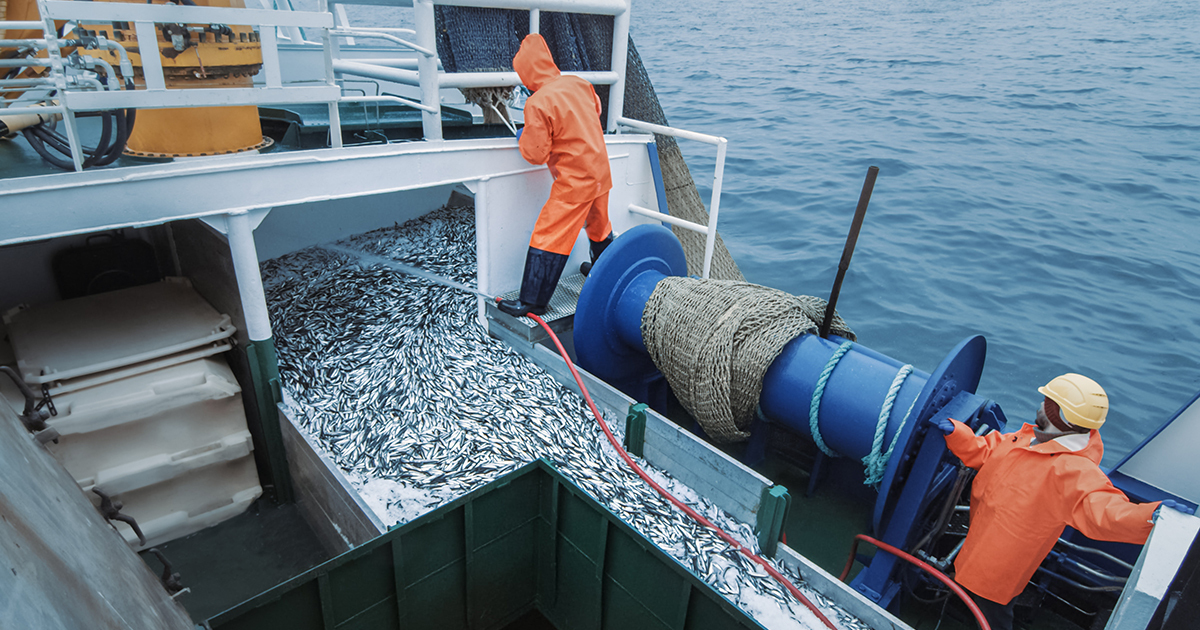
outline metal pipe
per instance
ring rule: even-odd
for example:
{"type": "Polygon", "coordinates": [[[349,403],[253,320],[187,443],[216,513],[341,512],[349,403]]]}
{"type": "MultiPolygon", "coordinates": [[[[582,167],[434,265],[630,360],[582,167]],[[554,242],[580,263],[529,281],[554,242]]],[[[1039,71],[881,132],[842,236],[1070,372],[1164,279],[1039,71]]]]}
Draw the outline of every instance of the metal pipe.
{"type": "Polygon", "coordinates": [[[345,37],[353,37],[367,39],[381,39],[395,43],[399,45],[410,49],[425,56],[437,57],[436,52],[427,48],[418,45],[386,33],[371,30],[348,28],[330,29],[330,35],[345,37]]]}
{"type": "Polygon", "coordinates": [[[721,137],[650,123],[628,118],[622,117],[617,121],[619,125],[646,132],[698,141],[713,145],[717,145],[726,140],[721,137]]]}
{"type": "Polygon", "coordinates": [[[716,226],[718,218],[720,197],[722,186],[727,143],[726,139],[719,137],[714,177],[709,210],[709,221],[702,273],[702,278],[708,279],[710,274],[711,259],[715,245],[715,240],[717,233],[716,226]]]}
{"type": "Polygon", "coordinates": [[[40,21],[1,21],[0,24],[4,28],[0,30],[40,30],[44,29],[46,25],[40,21]]]}
{"type": "MultiPolygon", "coordinates": [[[[407,64],[397,63],[392,66],[358,60],[334,59],[332,63],[336,72],[414,86],[421,86],[422,72],[404,68],[407,64]]],[[[514,72],[486,72],[452,73],[437,72],[438,84],[442,88],[509,87],[521,85],[520,77],[514,72]]],[[[578,76],[596,85],[610,84],[616,80],[615,72],[565,72],[564,75],[578,76]]]]}
{"type": "Polygon", "coordinates": [[[617,80],[610,89],[609,94],[607,131],[615,133],[618,119],[624,115],[625,79],[628,54],[628,49],[630,22],[630,0],[624,0],[625,7],[623,11],[614,17],[611,68],[617,75],[617,80]]]}
{"type": "Polygon", "coordinates": [[[6,79],[0,80],[0,86],[11,87],[18,87],[25,86],[29,87],[44,86],[54,86],[54,81],[43,79],[25,78],[27,79],[6,79]]]}
{"type": "Polygon", "coordinates": [[[1134,569],[1134,566],[1112,555],[1095,548],[1087,547],[1071,543],[1061,538],[1055,544],[1060,544],[1080,553],[1087,553],[1099,556],[1122,567],[1131,571],[1134,569]]]}
{"type": "Polygon", "coordinates": [[[25,59],[0,59],[0,67],[27,67],[31,66],[46,67],[50,67],[54,64],[52,59],[36,58],[29,58],[25,59]]]}
{"type": "Polygon", "coordinates": [[[633,213],[648,217],[652,219],[708,235],[710,227],[675,217],[664,212],[651,210],[631,203],[628,210],[633,213]]]}
{"type": "MultiPolygon", "coordinates": [[[[424,139],[431,141],[441,141],[443,137],[440,112],[438,62],[436,55],[432,56],[425,55],[418,60],[419,78],[421,93],[421,102],[436,109],[432,111],[422,111],[422,123],[424,139]]],[[[417,30],[418,45],[427,50],[436,50],[434,5],[430,0],[413,0],[415,26],[417,30]]]]}
{"type": "Polygon", "coordinates": [[[119,66],[122,77],[128,79],[132,79],[134,75],[133,68],[126,49],[122,44],[113,40],[105,38],[104,43],[105,47],[112,51],[116,51],[120,58],[119,66]]]}
{"type": "Polygon", "coordinates": [[[536,34],[540,32],[540,9],[532,8],[529,12],[529,34],[536,34]]]}
{"type": "Polygon", "coordinates": [[[339,102],[395,102],[426,111],[430,111],[434,109],[418,102],[398,96],[382,95],[382,96],[343,97],[339,102]]]}
{"type": "Polygon", "coordinates": [[[80,76],[71,77],[75,85],[82,83],[85,83],[90,85],[97,91],[101,92],[106,91],[106,86],[97,79],[90,77],[80,76]]]}
{"type": "Polygon", "coordinates": [[[0,39],[0,48],[20,48],[24,47],[43,48],[46,46],[46,40],[42,39],[0,39]]]}
{"type": "Polygon", "coordinates": [[[257,253],[248,212],[242,211],[227,215],[227,236],[236,279],[246,322],[246,331],[251,342],[267,340],[273,338],[258,261],[257,253]]]}
{"type": "MultiPolygon", "coordinates": [[[[321,29],[321,45],[324,64],[326,84],[332,86],[337,86],[337,80],[341,78],[334,68],[334,59],[340,55],[339,40],[329,34],[329,29],[321,29]]],[[[327,108],[329,120],[329,135],[331,148],[342,148],[343,144],[339,104],[337,100],[332,100],[327,103],[327,108]]],[[[318,0],[318,10],[328,12],[328,0],[318,0]]],[[[341,87],[337,95],[341,97],[341,87]]],[[[274,34],[274,29],[264,29],[271,30],[274,34]]]]}
{"type": "MultiPolygon", "coordinates": [[[[518,86],[523,84],[516,72],[470,72],[468,73],[439,73],[439,85],[444,88],[501,87],[518,86]]],[[[594,85],[609,85],[617,83],[618,77],[616,73],[605,71],[595,71],[591,72],[562,72],[563,75],[580,77],[594,85]]]]}
{"type": "Polygon", "coordinates": [[[850,262],[878,172],[878,167],[870,166],[863,186],[847,240],[845,244],[841,260],[838,266],[838,272],[825,310],[824,319],[818,332],[822,338],[827,337],[833,318],[840,289],[850,262]]]}
{"type": "MultiPolygon", "coordinates": [[[[626,0],[438,0],[437,4],[448,6],[459,6],[521,10],[537,9],[555,12],[595,14],[604,15],[617,15],[628,9],[626,0]]],[[[414,0],[414,5],[419,0],[414,0]]]]}
{"type": "Polygon", "coordinates": [[[347,60],[374,66],[414,70],[418,68],[418,60],[415,58],[362,58],[360,59],[347,60]]]}
{"type": "Polygon", "coordinates": [[[1124,584],[1127,580],[1126,578],[1102,571],[1088,566],[1068,556],[1063,555],[1059,557],[1060,562],[1067,563],[1076,569],[1102,580],[1117,582],[1124,584]]]}
{"type": "Polygon", "coordinates": [[[340,73],[415,86],[420,84],[420,72],[398,68],[392,68],[359,62],[337,59],[332,59],[333,70],[340,73]]]}

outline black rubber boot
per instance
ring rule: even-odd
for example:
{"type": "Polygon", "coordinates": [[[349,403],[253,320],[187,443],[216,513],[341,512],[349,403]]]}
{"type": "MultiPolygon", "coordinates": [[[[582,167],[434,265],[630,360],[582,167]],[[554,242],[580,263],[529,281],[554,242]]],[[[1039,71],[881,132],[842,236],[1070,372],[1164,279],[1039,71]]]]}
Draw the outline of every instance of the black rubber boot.
{"type": "Polygon", "coordinates": [[[545,313],[558,282],[565,267],[568,256],[549,252],[530,247],[527,255],[519,300],[504,300],[497,305],[500,310],[515,317],[523,316],[529,313],[540,315],[545,313]]]}
{"type": "Polygon", "coordinates": [[[536,307],[518,300],[502,300],[497,305],[498,309],[507,314],[514,317],[519,317],[524,316],[530,313],[537,315],[543,315],[546,311],[546,307],[536,307]]]}
{"type": "Polygon", "coordinates": [[[613,241],[613,235],[611,232],[602,241],[591,241],[589,238],[591,258],[591,262],[587,262],[581,263],[580,271],[585,277],[589,275],[591,269],[600,256],[613,241]]]}
{"type": "Polygon", "coordinates": [[[595,263],[605,250],[613,241],[614,238],[611,232],[602,241],[592,241],[589,239],[590,246],[591,260],[593,264],[595,263]]]}

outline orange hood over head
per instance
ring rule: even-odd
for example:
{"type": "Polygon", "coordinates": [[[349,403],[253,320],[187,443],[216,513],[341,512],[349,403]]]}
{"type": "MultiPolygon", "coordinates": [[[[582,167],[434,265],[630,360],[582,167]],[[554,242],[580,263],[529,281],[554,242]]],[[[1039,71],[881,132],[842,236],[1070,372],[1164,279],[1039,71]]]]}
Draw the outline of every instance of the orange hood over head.
{"type": "Polygon", "coordinates": [[[519,50],[513,58],[513,66],[525,86],[532,91],[536,91],[547,83],[559,77],[561,73],[555,62],[543,37],[537,33],[527,35],[522,42],[519,50]]]}

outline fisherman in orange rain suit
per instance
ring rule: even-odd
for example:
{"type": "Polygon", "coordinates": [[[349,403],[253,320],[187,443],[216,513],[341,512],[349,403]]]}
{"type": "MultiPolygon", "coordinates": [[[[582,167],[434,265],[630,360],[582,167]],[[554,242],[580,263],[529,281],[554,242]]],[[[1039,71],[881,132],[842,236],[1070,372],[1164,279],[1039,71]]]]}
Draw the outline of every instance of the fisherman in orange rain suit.
{"type": "MultiPolygon", "coordinates": [[[[970,525],[962,551],[955,561],[955,580],[972,594],[993,630],[1011,630],[1013,618],[1013,600],[1024,588],[1068,524],[1091,539],[1142,544],[1148,538],[1159,503],[1134,504],[1114,486],[1098,466],[1104,452],[1099,430],[1108,409],[1107,397],[1097,383],[1078,374],[1066,374],[1038,389],[1046,397],[1037,412],[1037,425],[1025,424],[1015,433],[993,432],[979,438],[962,422],[946,419],[934,422],[945,435],[947,446],[967,466],[979,471],[972,484],[970,525]]],[[[1164,504],[1189,512],[1170,501],[1164,504]]]]}
{"type": "Polygon", "coordinates": [[[549,198],[543,207],[535,224],[527,255],[519,300],[503,300],[498,307],[509,315],[541,314],[545,312],[581,228],[586,228],[593,263],[612,240],[612,230],[607,211],[608,198],[612,183],[607,151],[600,122],[601,103],[591,84],[580,78],[561,74],[543,37],[538,34],[530,34],[523,41],[513,60],[513,66],[523,82],[533,93],[525,102],[525,125],[517,137],[523,158],[534,164],[547,163],[554,180],[549,198]]]}

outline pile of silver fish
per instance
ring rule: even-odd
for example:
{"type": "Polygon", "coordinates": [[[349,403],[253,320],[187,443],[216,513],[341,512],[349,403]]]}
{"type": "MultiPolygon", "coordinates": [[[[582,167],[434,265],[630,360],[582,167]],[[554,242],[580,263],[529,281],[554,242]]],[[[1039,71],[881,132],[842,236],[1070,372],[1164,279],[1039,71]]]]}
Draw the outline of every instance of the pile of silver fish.
{"type": "MultiPolygon", "coordinates": [[[[758,618],[769,627],[824,627],[760,567],[668,503],[626,466],[605,438],[583,399],[499,340],[491,338],[478,323],[476,296],[317,246],[264,262],[262,271],[283,381],[297,423],[325,448],[335,463],[356,476],[384,479],[419,489],[445,503],[537,458],[545,458],[586,491],[712,586],[754,614],[765,597],[781,606],[783,620],[758,618]]],[[[361,234],[337,242],[338,246],[397,261],[472,287],[476,274],[474,215],[472,208],[446,207],[402,225],[361,234]]],[[[756,546],[753,530],[684,487],[694,508],[749,546],[756,546]]],[[[869,627],[806,587],[793,572],[793,581],[842,628],[869,627]]],[[[663,470],[652,475],[678,487],[663,470]]],[[[623,423],[609,421],[615,432],[623,423]]]]}

